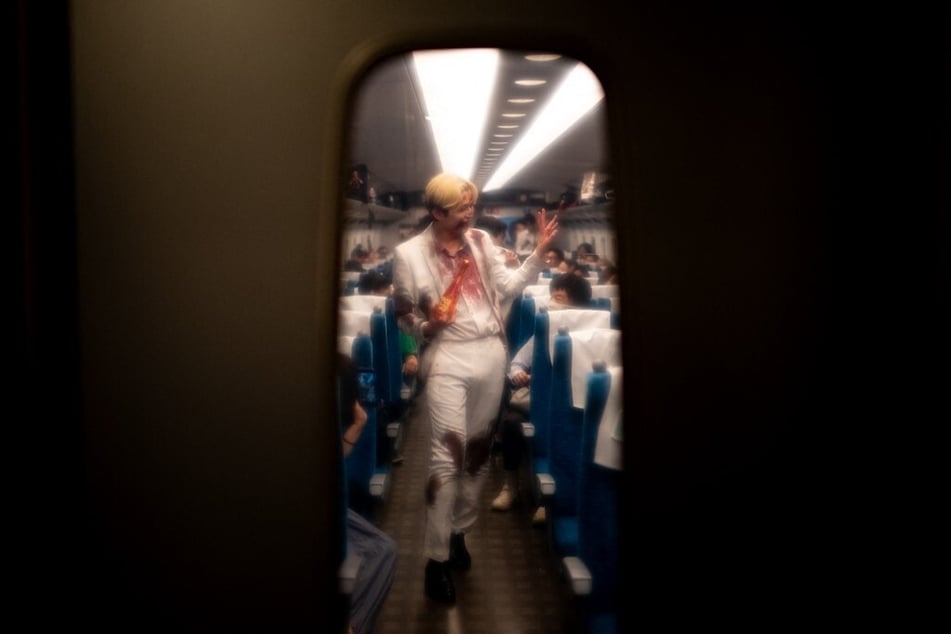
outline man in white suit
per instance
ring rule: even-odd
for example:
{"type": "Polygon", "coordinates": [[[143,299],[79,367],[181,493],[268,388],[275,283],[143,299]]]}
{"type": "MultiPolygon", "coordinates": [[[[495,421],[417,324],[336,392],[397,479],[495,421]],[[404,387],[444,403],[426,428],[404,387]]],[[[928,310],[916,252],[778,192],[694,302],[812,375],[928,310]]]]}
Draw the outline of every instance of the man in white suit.
{"type": "Polygon", "coordinates": [[[504,299],[520,292],[544,267],[543,255],[557,233],[557,220],[548,221],[544,210],[539,213],[537,248],[518,269],[508,268],[498,257],[489,234],[471,227],[478,190],[472,182],[449,173],[432,177],[425,190],[424,199],[432,223],[418,235],[396,247],[393,271],[396,309],[401,327],[421,341],[420,379],[423,383],[425,405],[432,430],[431,459],[427,487],[427,516],[424,553],[427,559],[425,581],[426,596],[446,604],[455,602],[455,589],[449,569],[466,570],[472,563],[463,537],[477,519],[479,494],[488,469],[488,460],[504,386],[507,357],[504,323],[500,306],[504,299]],[[444,318],[432,311],[465,260],[471,265],[465,267],[455,316],[444,318]]]}

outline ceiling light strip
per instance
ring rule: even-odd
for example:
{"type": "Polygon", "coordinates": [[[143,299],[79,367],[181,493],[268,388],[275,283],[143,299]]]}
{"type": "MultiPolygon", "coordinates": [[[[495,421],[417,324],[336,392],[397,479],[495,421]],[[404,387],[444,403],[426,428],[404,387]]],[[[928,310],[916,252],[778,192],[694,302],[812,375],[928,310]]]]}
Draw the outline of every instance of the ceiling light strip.
{"type": "Polygon", "coordinates": [[[472,179],[489,108],[495,91],[500,55],[499,49],[463,49],[454,51],[417,51],[413,53],[414,65],[442,171],[454,173],[472,179]]]}
{"type": "Polygon", "coordinates": [[[586,65],[579,63],[569,72],[531,124],[520,136],[519,140],[509,151],[505,159],[483,188],[483,192],[501,188],[513,177],[583,116],[598,104],[604,97],[602,86],[595,75],[586,65]]]}

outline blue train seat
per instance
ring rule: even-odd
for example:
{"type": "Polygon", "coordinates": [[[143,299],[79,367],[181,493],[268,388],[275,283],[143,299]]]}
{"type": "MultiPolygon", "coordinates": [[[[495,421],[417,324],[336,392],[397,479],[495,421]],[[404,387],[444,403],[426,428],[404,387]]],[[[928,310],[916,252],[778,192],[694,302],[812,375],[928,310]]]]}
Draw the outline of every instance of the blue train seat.
{"type": "Polygon", "coordinates": [[[578,530],[579,482],[581,470],[581,435],[583,418],[585,413],[588,375],[594,362],[607,360],[618,367],[621,362],[620,332],[609,327],[585,328],[569,333],[567,326],[560,326],[558,334],[554,339],[549,417],[549,459],[550,471],[554,484],[554,492],[546,501],[551,541],[556,556],[560,558],[578,552],[578,530]]]}
{"type": "Polygon", "coordinates": [[[371,313],[375,307],[383,308],[385,304],[386,296],[374,295],[358,295],[345,295],[340,297],[338,301],[338,305],[341,310],[351,310],[371,313]]]}
{"type": "Polygon", "coordinates": [[[333,515],[337,522],[337,549],[338,557],[336,561],[338,568],[338,583],[340,592],[345,595],[351,595],[360,562],[356,556],[348,551],[347,542],[348,483],[342,448],[342,429],[344,420],[343,411],[340,407],[341,399],[341,387],[339,376],[336,381],[336,403],[338,403],[338,422],[336,426],[336,435],[337,459],[340,467],[338,473],[338,494],[336,511],[333,515]]]}
{"type": "Polygon", "coordinates": [[[550,542],[558,558],[577,553],[578,539],[578,484],[581,456],[582,427],[584,410],[573,406],[571,378],[572,352],[572,341],[566,326],[562,326],[555,337],[552,364],[551,395],[549,415],[549,457],[550,473],[554,483],[554,490],[546,505],[550,542]]]}
{"type": "Polygon", "coordinates": [[[373,344],[369,335],[360,334],[354,337],[351,358],[357,368],[361,386],[360,402],[367,413],[366,427],[351,451],[344,461],[348,491],[348,500],[350,508],[372,520],[375,503],[382,500],[386,489],[386,473],[377,469],[377,429],[378,401],[375,392],[376,373],[373,361],[373,344]]]}
{"type": "Polygon", "coordinates": [[[611,299],[607,297],[593,297],[591,301],[591,306],[592,308],[610,311],[611,309],[611,299]]]}
{"type": "Polygon", "coordinates": [[[549,421],[550,417],[550,402],[552,395],[552,348],[555,334],[560,326],[609,328],[610,316],[606,311],[590,309],[567,309],[551,311],[542,306],[534,315],[534,338],[530,390],[529,421],[522,424],[522,432],[527,441],[534,480],[536,496],[541,502],[555,491],[549,461],[550,447],[549,421]],[[545,341],[545,345],[538,344],[545,341]]]}
{"type": "Polygon", "coordinates": [[[370,332],[375,352],[374,367],[377,374],[376,394],[379,400],[378,407],[379,438],[378,443],[378,466],[385,470],[389,465],[395,440],[398,436],[404,408],[401,395],[402,381],[402,356],[399,331],[397,325],[392,297],[377,295],[353,295],[339,297],[341,321],[338,335],[352,334],[355,327],[346,323],[357,318],[358,329],[370,332]],[[363,319],[353,316],[365,314],[367,327],[363,328],[363,319]]]}
{"type": "Polygon", "coordinates": [[[402,399],[401,393],[403,380],[402,368],[403,360],[400,331],[397,322],[394,298],[388,295],[384,304],[384,310],[387,332],[387,347],[389,364],[388,392],[386,396],[386,403],[396,404],[400,403],[402,399]]]}
{"type": "MultiPolygon", "coordinates": [[[[338,310],[338,319],[337,336],[356,336],[361,333],[366,334],[370,334],[370,321],[371,311],[367,310],[345,309],[338,310]]],[[[349,356],[352,351],[346,352],[349,356]]]]}
{"type": "Polygon", "coordinates": [[[618,490],[621,473],[619,458],[622,371],[620,367],[607,368],[603,362],[597,362],[589,376],[582,427],[581,462],[578,507],[578,554],[564,557],[562,562],[573,592],[579,599],[579,613],[583,615],[585,631],[594,634],[614,634],[619,631],[617,621],[617,601],[619,530],[618,490]],[[605,447],[608,443],[616,446],[605,447]]]}
{"type": "Polygon", "coordinates": [[[525,295],[514,298],[506,324],[506,332],[509,348],[509,354],[510,358],[518,351],[528,338],[532,336],[534,330],[535,298],[525,295]]]}
{"type": "MultiPolygon", "coordinates": [[[[548,459],[548,425],[551,390],[551,359],[548,345],[535,345],[533,351],[530,391],[529,421],[522,424],[523,434],[526,440],[531,468],[535,477],[536,497],[541,499],[552,494],[554,490],[548,459]]],[[[534,315],[534,333],[535,341],[548,341],[549,318],[547,309],[542,309],[534,315]]]]}

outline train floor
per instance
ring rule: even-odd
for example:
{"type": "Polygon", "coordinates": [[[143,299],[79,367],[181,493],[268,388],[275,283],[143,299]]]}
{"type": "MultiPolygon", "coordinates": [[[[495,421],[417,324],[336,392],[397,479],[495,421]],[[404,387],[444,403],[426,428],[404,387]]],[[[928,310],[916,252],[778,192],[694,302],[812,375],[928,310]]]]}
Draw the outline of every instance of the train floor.
{"type": "MultiPolygon", "coordinates": [[[[407,414],[399,449],[402,461],[392,466],[387,497],[375,512],[375,523],[396,540],[399,550],[395,580],[379,615],[375,630],[377,634],[447,633],[452,634],[572,634],[578,631],[572,595],[552,555],[545,526],[532,526],[533,503],[526,494],[507,512],[492,511],[490,506],[504,479],[501,454],[494,450],[490,472],[482,492],[482,512],[478,521],[466,538],[467,547],[473,557],[470,571],[453,573],[457,594],[456,604],[448,606],[429,600],[424,593],[424,558],[422,552],[425,521],[424,484],[427,478],[429,437],[428,425],[418,418],[422,403],[416,402],[407,414]]],[[[530,491],[528,471],[522,465],[521,491],[530,491]]]]}

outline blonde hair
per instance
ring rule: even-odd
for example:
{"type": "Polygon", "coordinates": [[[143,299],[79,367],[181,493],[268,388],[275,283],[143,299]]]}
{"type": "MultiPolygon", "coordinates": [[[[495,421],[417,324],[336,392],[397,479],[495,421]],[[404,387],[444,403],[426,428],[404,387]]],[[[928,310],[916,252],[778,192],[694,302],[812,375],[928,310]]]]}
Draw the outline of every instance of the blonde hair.
{"type": "Polygon", "coordinates": [[[424,205],[431,215],[434,209],[451,210],[461,203],[465,194],[470,194],[474,205],[478,198],[478,189],[472,181],[451,173],[441,173],[430,179],[426,186],[423,199],[424,205]]]}

